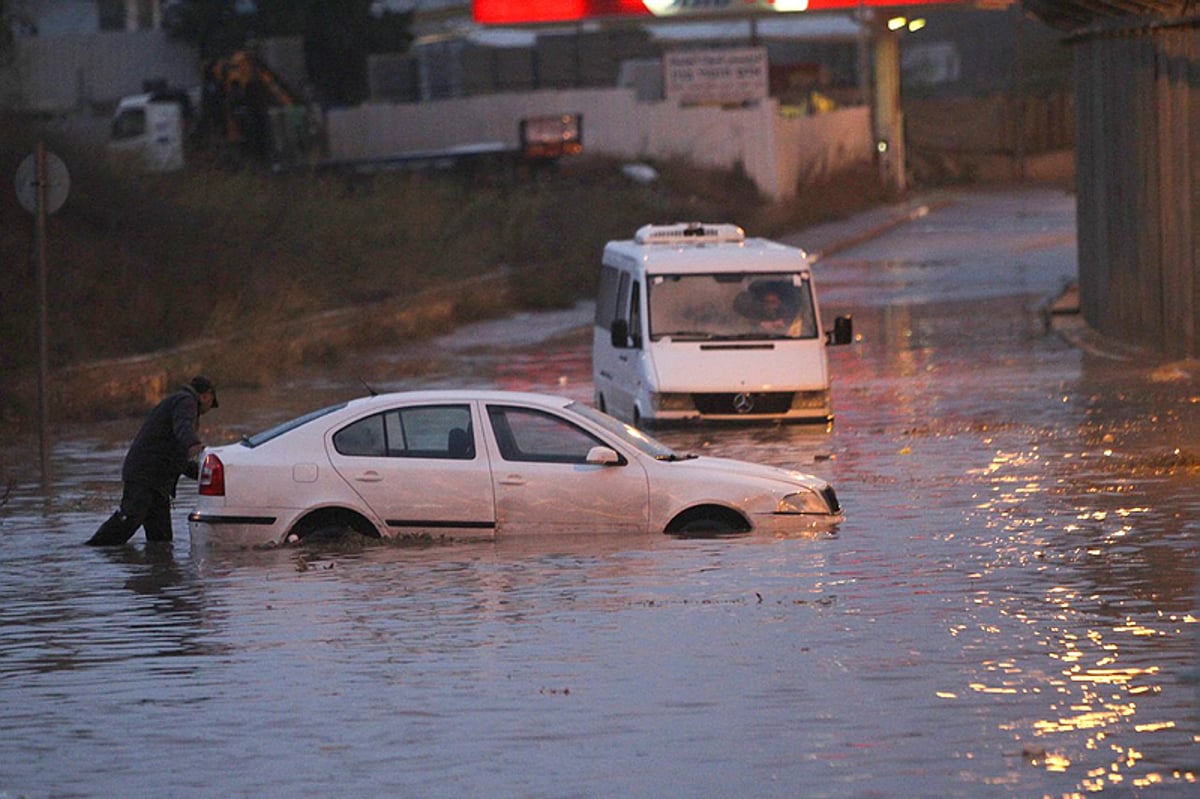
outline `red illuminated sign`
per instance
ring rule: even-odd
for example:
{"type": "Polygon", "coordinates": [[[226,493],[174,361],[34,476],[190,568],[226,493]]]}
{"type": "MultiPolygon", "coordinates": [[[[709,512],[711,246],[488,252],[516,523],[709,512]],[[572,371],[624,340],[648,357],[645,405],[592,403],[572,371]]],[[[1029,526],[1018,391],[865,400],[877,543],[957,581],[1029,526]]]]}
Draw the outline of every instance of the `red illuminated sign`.
{"type": "Polygon", "coordinates": [[[520,24],[575,21],[601,16],[652,16],[642,0],[473,0],[473,14],[475,21],[481,24],[520,24]]]}
{"type": "Polygon", "coordinates": [[[920,5],[952,2],[952,0],[473,0],[473,15],[475,22],[486,25],[516,25],[578,21],[588,19],[610,17],[650,17],[663,18],[727,14],[784,13],[810,11],[841,10],[865,7],[920,5]]]}

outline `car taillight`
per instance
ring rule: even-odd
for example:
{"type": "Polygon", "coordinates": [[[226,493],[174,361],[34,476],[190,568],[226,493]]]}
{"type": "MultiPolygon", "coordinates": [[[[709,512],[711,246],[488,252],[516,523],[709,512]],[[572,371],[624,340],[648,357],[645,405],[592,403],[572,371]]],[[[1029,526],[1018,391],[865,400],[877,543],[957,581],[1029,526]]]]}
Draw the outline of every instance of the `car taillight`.
{"type": "Polygon", "coordinates": [[[223,463],[216,454],[208,453],[204,458],[199,474],[199,494],[207,496],[225,496],[225,480],[223,463]]]}

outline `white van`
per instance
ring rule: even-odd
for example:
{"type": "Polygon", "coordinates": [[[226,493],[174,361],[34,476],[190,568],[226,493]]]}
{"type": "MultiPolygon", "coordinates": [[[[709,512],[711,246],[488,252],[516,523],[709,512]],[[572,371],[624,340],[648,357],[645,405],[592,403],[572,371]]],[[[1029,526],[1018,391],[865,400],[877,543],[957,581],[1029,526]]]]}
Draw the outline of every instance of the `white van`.
{"type": "Polygon", "coordinates": [[[760,238],[747,238],[742,228],[731,224],[680,223],[642,226],[631,240],[609,241],[605,248],[595,316],[593,363],[596,407],[638,426],[652,426],[685,421],[800,421],[828,423],[832,418],[826,345],[849,343],[853,336],[850,317],[838,317],[833,332],[823,333],[812,275],[812,261],[803,250],[760,238]]]}

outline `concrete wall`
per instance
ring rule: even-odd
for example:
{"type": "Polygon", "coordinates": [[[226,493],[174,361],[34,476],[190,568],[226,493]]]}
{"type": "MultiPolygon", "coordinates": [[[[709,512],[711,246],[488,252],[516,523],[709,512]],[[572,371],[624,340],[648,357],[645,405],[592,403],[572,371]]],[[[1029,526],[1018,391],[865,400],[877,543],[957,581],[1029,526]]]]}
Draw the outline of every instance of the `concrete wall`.
{"type": "MultiPolygon", "coordinates": [[[[798,181],[819,179],[847,166],[874,158],[868,108],[852,107],[817,116],[788,118],[780,114],[775,99],[748,108],[680,107],[669,101],[638,101],[635,88],[571,88],[499,93],[415,103],[371,102],[357,107],[329,110],[327,117],[330,157],[337,159],[372,158],[457,145],[496,141],[516,148],[521,117],[566,112],[583,114],[584,150],[629,159],[684,159],[702,165],[723,168],[741,166],[767,196],[780,200],[794,195],[798,181]]],[[[0,105],[55,114],[86,108],[106,115],[120,97],[140,92],[145,79],[163,79],[173,86],[188,87],[198,84],[201,66],[193,46],[170,41],[160,30],[18,38],[15,65],[0,72],[0,105]]],[[[270,40],[261,54],[296,89],[303,73],[298,40],[270,40]]],[[[527,64],[504,64],[505,73],[520,73],[527,64]]]]}
{"type": "Polygon", "coordinates": [[[834,174],[852,164],[871,161],[874,156],[874,141],[870,125],[870,111],[868,106],[856,106],[818,115],[791,118],[775,117],[776,196],[793,196],[799,184],[815,182],[834,174]]]}
{"type": "Polygon", "coordinates": [[[794,195],[798,181],[819,178],[873,157],[868,108],[854,107],[812,117],[782,118],[773,100],[751,108],[725,109],[711,107],[681,108],[671,102],[639,102],[633,89],[575,89],[481,96],[420,103],[369,103],[352,108],[330,110],[326,116],[330,154],[333,159],[380,158],[403,153],[494,141],[516,148],[518,141],[518,124],[521,117],[560,113],[582,113],[584,151],[624,158],[662,160],[681,158],[702,165],[728,168],[739,164],[766,195],[779,200],[794,195]]]}
{"type": "Polygon", "coordinates": [[[194,46],[169,40],[160,30],[106,33],[19,37],[15,41],[14,63],[0,72],[0,105],[47,113],[58,113],[86,107],[113,106],[119,97],[142,92],[144,79],[164,79],[172,86],[189,87],[199,84],[200,63],[194,46]]]}

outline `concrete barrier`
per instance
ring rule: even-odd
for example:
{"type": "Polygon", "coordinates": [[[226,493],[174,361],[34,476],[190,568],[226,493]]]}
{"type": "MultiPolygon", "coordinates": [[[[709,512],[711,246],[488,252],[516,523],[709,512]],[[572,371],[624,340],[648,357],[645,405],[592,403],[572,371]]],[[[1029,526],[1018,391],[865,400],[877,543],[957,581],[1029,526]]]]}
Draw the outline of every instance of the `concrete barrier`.
{"type": "Polygon", "coordinates": [[[745,108],[681,107],[671,101],[639,102],[632,88],[535,91],[414,103],[367,103],[354,107],[330,110],[326,116],[330,158],[334,160],[384,158],[404,153],[491,142],[517,148],[519,120],[524,117],[563,113],[582,114],[584,151],[634,160],[684,159],[702,166],[743,169],[767,197],[777,201],[793,197],[801,181],[816,181],[873,158],[868,107],[851,107],[811,117],[782,118],[774,99],[745,108]]]}

